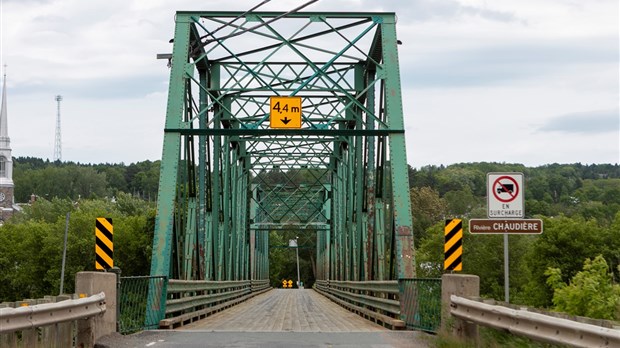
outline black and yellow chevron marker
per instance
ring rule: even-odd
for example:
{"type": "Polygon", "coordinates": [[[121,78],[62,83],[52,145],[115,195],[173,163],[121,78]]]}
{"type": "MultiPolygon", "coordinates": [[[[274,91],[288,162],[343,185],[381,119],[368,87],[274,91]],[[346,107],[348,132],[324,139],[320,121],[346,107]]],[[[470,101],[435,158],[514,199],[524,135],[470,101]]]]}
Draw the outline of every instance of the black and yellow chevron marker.
{"type": "Polygon", "coordinates": [[[463,236],[462,223],[462,219],[452,219],[450,220],[446,220],[444,232],[445,236],[444,251],[445,256],[444,265],[444,270],[462,271],[462,240],[463,236]]]}
{"type": "Polygon", "coordinates": [[[95,265],[97,270],[109,269],[113,267],[113,224],[111,218],[97,218],[95,231],[96,237],[96,261],[95,265]]]}

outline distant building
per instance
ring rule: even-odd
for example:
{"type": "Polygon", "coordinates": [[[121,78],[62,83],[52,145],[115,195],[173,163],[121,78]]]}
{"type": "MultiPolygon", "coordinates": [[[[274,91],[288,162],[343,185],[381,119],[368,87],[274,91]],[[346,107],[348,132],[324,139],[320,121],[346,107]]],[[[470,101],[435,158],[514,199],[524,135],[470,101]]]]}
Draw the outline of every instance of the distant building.
{"type": "Polygon", "coordinates": [[[8,135],[7,93],[6,86],[6,71],[3,76],[3,84],[1,105],[0,112],[0,223],[2,223],[12,216],[19,208],[15,205],[14,196],[14,184],[12,179],[13,167],[12,157],[10,143],[10,139],[8,135]]]}

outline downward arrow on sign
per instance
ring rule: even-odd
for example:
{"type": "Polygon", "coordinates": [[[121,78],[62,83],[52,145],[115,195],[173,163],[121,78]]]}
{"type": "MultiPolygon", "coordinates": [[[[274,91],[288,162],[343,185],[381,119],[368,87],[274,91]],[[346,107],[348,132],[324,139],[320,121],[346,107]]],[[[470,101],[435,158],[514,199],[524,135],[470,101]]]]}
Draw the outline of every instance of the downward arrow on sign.
{"type": "Polygon", "coordinates": [[[282,118],[281,121],[284,122],[282,123],[286,125],[287,124],[292,120],[290,118],[289,120],[286,116],[283,120],[282,118]]]}

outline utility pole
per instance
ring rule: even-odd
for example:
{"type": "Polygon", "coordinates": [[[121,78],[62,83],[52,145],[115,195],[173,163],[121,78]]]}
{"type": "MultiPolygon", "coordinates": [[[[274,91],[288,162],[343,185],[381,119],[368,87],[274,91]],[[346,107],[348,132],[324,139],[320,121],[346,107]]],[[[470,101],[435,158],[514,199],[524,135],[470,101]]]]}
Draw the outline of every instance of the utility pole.
{"type": "Polygon", "coordinates": [[[56,95],[55,99],[57,103],[57,109],[56,128],[55,139],[54,154],[53,158],[54,162],[57,161],[62,161],[61,135],[61,122],[60,103],[64,98],[60,95],[56,95]]]}
{"type": "Polygon", "coordinates": [[[62,295],[64,291],[64,285],[65,265],[66,261],[67,241],[68,229],[69,225],[70,213],[69,211],[66,215],[66,223],[64,237],[64,243],[63,254],[62,258],[61,271],[60,286],[59,295],[62,295]]]}

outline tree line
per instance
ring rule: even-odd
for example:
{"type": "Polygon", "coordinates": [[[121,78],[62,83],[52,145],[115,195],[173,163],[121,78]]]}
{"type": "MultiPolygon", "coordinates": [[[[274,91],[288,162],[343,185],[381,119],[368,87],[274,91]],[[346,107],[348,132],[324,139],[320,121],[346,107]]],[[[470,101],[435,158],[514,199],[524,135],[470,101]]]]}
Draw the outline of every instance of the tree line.
{"type": "Polygon", "coordinates": [[[50,200],[55,197],[73,199],[114,197],[120,192],[128,193],[146,200],[156,200],[159,178],[160,161],[145,161],[129,164],[83,164],[72,162],[49,161],[31,157],[18,157],[13,159],[14,166],[13,179],[15,186],[15,203],[25,203],[30,201],[32,195],[50,200]]]}
{"type": "MultiPolygon", "coordinates": [[[[463,218],[465,229],[463,263],[463,273],[479,275],[481,280],[481,296],[503,300],[503,237],[495,235],[472,235],[467,232],[467,221],[472,218],[486,218],[486,174],[490,172],[523,172],[525,181],[525,209],[527,218],[541,218],[544,222],[544,232],[540,235],[513,235],[509,237],[511,302],[543,308],[554,308],[595,317],[620,318],[620,177],[620,166],[616,164],[553,164],[536,167],[527,167],[520,164],[492,163],[483,162],[409,168],[409,179],[418,277],[439,277],[443,272],[443,227],[445,218],[463,218]],[[591,293],[592,284],[608,284],[594,293],[604,296],[606,305],[592,313],[585,309],[600,308],[590,303],[598,299],[591,293]]],[[[14,182],[17,202],[27,202],[32,194],[39,196],[35,203],[24,207],[24,211],[0,228],[0,300],[12,300],[53,294],[58,288],[66,213],[71,212],[65,288],[70,292],[75,272],[94,269],[94,219],[101,216],[114,218],[115,229],[115,264],[122,268],[124,275],[145,275],[149,272],[160,161],[146,161],[133,164],[89,164],[50,162],[35,158],[15,158],[14,182]]],[[[271,233],[271,266],[274,283],[296,274],[295,258],[291,249],[285,247],[295,232],[271,233]]],[[[313,249],[301,249],[300,254],[300,268],[302,280],[312,280],[313,249]]],[[[280,183],[279,172],[273,171],[255,179],[266,183],[280,183]]],[[[294,179],[304,181],[304,175],[325,180],[322,173],[300,173],[294,179]]],[[[312,237],[300,235],[304,245],[313,245],[312,237]]]]}

